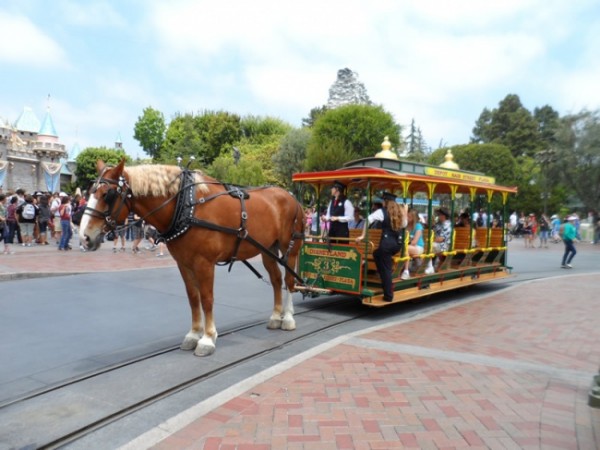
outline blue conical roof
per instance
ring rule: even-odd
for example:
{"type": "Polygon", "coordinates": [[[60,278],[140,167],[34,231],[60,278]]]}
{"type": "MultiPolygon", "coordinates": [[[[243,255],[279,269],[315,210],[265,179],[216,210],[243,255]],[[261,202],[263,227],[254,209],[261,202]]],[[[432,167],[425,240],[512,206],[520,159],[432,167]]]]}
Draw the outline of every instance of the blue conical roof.
{"type": "Polygon", "coordinates": [[[50,114],[50,111],[48,110],[45,117],[39,130],[39,135],[58,137],[56,130],[54,126],[53,121],[50,114]]]}
{"type": "Polygon", "coordinates": [[[40,122],[33,111],[30,107],[24,107],[23,111],[15,122],[14,126],[17,130],[21,131],[25,131],[29,132],[36,133],[40,130],[40,122]]]}
{"type": "Polygon", "coordinates": [[[76,142],[71,149],[69,153],[69,157],[68,160],[71,161],[75,161],[76,158],[80,152],[80,147],[78,143],[76,142]]]}

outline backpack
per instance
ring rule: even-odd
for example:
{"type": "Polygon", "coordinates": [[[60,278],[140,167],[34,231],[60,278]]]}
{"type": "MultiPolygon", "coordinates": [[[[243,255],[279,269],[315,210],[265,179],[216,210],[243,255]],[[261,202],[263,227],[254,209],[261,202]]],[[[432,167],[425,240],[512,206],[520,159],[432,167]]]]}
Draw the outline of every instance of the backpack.
{"type": "Polygon", "coordinates": [[[33,204],[29,203],[24,203],[23,208],[21,213],[21,217],[26,220],[31,220],[35,218],[35,207],[33,204]]]}
{"type": "Polygon", "coordinates": [[[71,220],[75,225],[80,225],[81,221],[81,219],[85,210],[85,207],[81,207],[75,211],[72,215],[71,220]]]}

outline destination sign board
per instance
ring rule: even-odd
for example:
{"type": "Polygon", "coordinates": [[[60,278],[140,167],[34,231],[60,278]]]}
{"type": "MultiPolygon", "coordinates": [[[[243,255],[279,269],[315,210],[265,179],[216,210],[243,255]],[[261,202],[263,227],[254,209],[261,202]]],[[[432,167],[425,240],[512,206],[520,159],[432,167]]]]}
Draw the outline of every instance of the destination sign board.
{"type": "Polygon", "coordinates": [[[354,294],[360,294],[361,288],[361,256],[357,249],[350,246],[321,243],[306,242],[302,247],[299,257],[300,276],[311,286],[354,294]]]}
{"type": "Polygon", "coordinates": [[[442,168],[434,167],[425,167],[425,174],[431,176],[454,179],[458,181],[473,182],[495,184],[495,178],[487,176],[472,173],[460,172],[456,171],[442,168]]]}

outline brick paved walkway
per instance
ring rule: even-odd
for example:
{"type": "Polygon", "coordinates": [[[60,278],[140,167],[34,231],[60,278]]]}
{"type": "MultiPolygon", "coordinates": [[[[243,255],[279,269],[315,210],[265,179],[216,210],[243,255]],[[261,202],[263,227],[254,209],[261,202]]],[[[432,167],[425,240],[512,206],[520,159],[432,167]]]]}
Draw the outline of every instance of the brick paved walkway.
{"type": "Polygon", "coordinates": [[[113,242],[104,243],[98,251],[92,252],[81,252],[77,247],[77,237],[72,242],[73,250],[66,252],[59,251],[54,243],[44,246],[23,247],[19,244],[10,246],[15,253],[11,255],[0,254],[0,281],[5,280],[47,276],[61,274],[68,274],[143,269],[175,266],[175,262],[170,256],[165,246],[165,257],[155,257],[157,251],[143,250],[138,254],[133,254],[130,249],[132,244],[129,240],[126,244],[127,248],[125,252],[113,253],[113,242]]]}
{"type": "Polygon", "coordinates": [[[315,350],[311,356],[273,370],[273,378],[255,377],[233,392],[183,413],[129,444],[128,448],[183,449],[259,450],[276,449],[381,449],[404,448],[441,449],[463,448],[522,449],[600,449],[600,410],[587,406],[588,391],[600,365],[599,280],[595,275],[573,275],[530,283],[410,321],[400,322],[345,338],[315,350]]]}

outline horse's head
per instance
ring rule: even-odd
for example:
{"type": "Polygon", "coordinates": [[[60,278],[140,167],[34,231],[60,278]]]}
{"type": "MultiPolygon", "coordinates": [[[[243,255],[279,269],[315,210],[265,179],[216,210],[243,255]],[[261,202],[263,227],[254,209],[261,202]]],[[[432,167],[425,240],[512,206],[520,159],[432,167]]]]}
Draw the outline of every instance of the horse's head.
{"type": "Polygon", "coordinates": [[[124,159],[115,167],[106,166],[103,161],[97,161],[97,168],[99,176],[90,190],[88,202],[80,223],[79,234],[81,243],[89,250],[97,250],[100,246],[106,233],[115,228],[118,223],[124,223],[131,208],[131,190],[123,172],[125,159],[124,159]]]}

